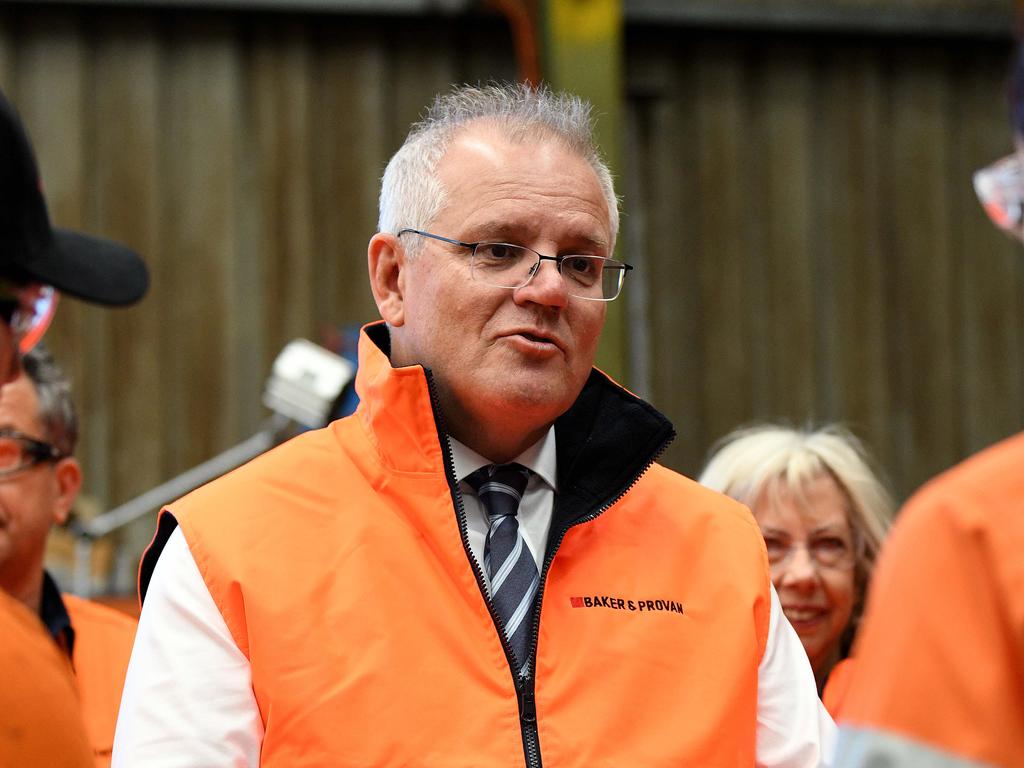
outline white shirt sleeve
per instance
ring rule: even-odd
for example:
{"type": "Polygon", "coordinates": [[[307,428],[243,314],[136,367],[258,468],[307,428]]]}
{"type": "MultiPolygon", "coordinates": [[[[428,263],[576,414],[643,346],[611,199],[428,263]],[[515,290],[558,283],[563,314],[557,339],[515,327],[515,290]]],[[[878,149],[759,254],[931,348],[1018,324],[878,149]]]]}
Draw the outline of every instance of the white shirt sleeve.
{"type": "Polygon", "coordinates": [[[251,670],[248,660],[235,644],[229,630],[209,592],[179,528],[170,537],[156,564],[141,615],[124,687],[115,736],[112,762],[113,768],[159,768],[212,766],[238,768],[258,766],[264,727],[251,684],[251,670]]]}
{"type": "Polygon", "coordinates": [[[831,765],[837,737],[837,728],[818,697],[814,677],[805,651],[797,635],[783,614],[776,592],[772,586],[769,634],[759,670],[757,725],[757,766],[765,768],[813,768],[831,765]]]}

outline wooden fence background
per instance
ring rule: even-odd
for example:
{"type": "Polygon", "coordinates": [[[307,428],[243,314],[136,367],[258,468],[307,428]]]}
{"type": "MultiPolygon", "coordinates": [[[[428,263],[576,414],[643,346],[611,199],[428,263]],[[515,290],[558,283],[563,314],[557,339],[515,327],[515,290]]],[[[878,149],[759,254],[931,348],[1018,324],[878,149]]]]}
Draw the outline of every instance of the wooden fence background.
{"type": "MultiPolygon", "coordinates": [[[[842,420],[867,440],[901,496],[968,453],[1021,428],[1024,416],[1024,253],[989,226],[972,194],[972,170],[1010,151],[1004,94],[1010,38],[976,33],[928,35],[652,23],[629,25],[626,38],[627,126],[619,191],[624,197],[622,257],[640,267],[624,298],[631,326],[626,383],[670,415],[681,434],[665,462],[687,473],[697,473],[711,443],[735,426],[759,419],[842,420]]],[[[451,82],[516,76],[507,27],[495,14],[413,18],[176,9],[8,5],[0,8],[0,85],[20,109],[34,139],[53,220],[126,241],[145,255],[154,276],[150,296],[137,308],[111,312],[65,301],[48,341],[73,378],[83,423],[81,450],[88,492],[104,509],[116,505],[249,436],[266,415],[259,398],[271,361],[287,340],[376,317],[365,276],[365,244],[375,227],[377,182],[384,164],[424,105],[451,82]]]]}

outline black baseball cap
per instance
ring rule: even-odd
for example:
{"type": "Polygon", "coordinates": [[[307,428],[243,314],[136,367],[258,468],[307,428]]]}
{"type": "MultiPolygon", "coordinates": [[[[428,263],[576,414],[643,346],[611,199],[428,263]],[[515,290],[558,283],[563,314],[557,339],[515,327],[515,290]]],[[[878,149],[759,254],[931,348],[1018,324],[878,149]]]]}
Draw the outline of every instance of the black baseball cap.
{"type": "Polygon", "coordinates": [[[43,195],[36,160],[27,134],[13,105],[0,92],[0,276],[17,281],[47,284],[66,294],[99,304],[118,306],[133,304],[145,295],[149,282],[148,271],[140,256],[131,249],[109,240],[51,226],[43,195]]]}

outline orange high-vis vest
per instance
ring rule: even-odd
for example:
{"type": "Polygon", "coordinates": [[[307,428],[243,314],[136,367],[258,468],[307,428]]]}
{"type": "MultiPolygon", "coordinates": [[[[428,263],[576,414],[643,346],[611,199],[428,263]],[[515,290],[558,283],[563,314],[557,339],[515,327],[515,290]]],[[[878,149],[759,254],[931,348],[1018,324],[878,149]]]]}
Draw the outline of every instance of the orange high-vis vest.
{"type": "Polygon", "coordinates": [[[851,658],[846,658],[839,661],[830,672],[826,681],[821,697],[822,702],[829,714],[834,720],[840,717],[856,666],[855,660],[851,658]]]}
{"type": "Polygon", "coordinates": [[[840,766],[885,765],[925,768],[932,766],[1024,766],[1024,432],[977,455],[926,485],[902,510],[881,554],[855,650],[856,668],[841,714],[840,766]]]}
{"type": "Polygon", "coordinates": [[[747,509],[653,462],[674,433],[663,416],[595,371],[574,407],[556,422],[559,484],[535,625],[533,677],[518,685],[466,540],[465,518],[442,422],[432,403],[430,374],[419,367],[393,369],[386,356],[386,329],[380,324],[363,331],[357,386],[361,402],[355,415],[295,439],[167,508],[139,573],[142,596],[161,547],[177,522],[201,574],[238,647],[251,663],[253,689],[265,726],[262,766],[524,766],[754,766],[758,668],[768,635],[770,604],[768,565],[759,531],[747,509]]]}
{"type": "Polygon", "coordinates": [[[74,673],[85,722],[92,746],[97,768],[110,767],[115,727],[122,691],[137,624],[136,620],[114,609],[68,594],[62,594],[61,598],[68,612],[75,635],[73,654],[74,673]]]}
{"type": "Polygon", "coordinates": [[[68,660],[53,641],[36,615],[0,589],[0,767],[92,768],[92,755],[79,707],[68,660]]]}

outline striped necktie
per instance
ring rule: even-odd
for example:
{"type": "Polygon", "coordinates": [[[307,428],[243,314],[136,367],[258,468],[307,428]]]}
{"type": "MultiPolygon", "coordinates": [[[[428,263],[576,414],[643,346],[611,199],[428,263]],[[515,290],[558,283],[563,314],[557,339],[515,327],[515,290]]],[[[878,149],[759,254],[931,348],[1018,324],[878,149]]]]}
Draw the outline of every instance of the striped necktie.
{"type": "Polygon", "coordinates": [[[539,576],[536,563],[520,532],[516,514],[531,472],[526,467],[514,464],[486,465],[464,479],[476,492],[488,516],[489,524],[484,553],[484,567],[489,579],[491,600],[503,625],[521,674],[525,675],[533,604],[539,584],[539,576]]]}

